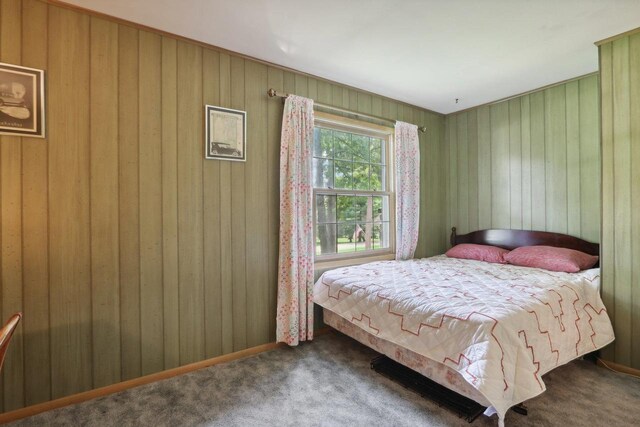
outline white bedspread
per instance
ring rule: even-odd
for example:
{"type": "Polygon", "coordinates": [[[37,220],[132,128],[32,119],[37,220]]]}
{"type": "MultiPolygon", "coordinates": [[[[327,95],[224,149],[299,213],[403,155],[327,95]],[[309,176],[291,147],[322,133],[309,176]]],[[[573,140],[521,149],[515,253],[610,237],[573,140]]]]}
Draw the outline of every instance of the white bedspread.
{"type": "Polygon", "coordinates": [[[612,326],[598,292],[599,270],[595,269],[573,274],[552,272],[544,270],[437,256],[420,260],[378,262],[328,271],[315,283],[314,298],[316,303],[332,311],[375,335],[445,364],[458,372],[492,404],[502,421],[507,410],[512,406],[537,395],[546,390],[541,375],[556,367],[604,346],[614,340],[612,326]]]}

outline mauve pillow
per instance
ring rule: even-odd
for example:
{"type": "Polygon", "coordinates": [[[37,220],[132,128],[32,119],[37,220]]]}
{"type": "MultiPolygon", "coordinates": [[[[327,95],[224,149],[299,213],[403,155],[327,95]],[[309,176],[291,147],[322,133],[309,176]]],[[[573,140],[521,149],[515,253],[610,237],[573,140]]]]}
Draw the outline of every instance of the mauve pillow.
{"type": "Polygon", "coordinates": [[[545,246],[528,246],[514,249],[505,256],[505,260],[510,264],[528,267],[540,268],[553,271],[573,273],[593,267],[598,261],[599,257],[590,255],[580,251],[564,248],[545,246]]]}
{"type": "Polygon", "coordinates": [[[447,251],[446,256],[454,258],[458,258],[476,260],[494,263],[506,264],[505,256],[509,251],[505,249],[494,246],[474,244],[458,244],[447,251]]]}

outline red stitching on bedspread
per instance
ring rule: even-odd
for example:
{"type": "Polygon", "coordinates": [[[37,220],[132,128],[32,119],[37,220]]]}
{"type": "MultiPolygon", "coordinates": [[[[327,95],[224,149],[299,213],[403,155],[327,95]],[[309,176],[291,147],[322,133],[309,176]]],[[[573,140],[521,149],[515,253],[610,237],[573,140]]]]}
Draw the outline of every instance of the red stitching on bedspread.
{"type": "Polygon", "coordinates": [[[556,367],[559,361],[559,352],[558,350],[553,348],[552,339],[551,341],[551,336],[548,330],[546,331],[542,331],[541,328],[537,312],[534,310],[528,312],[534,315],[536,319],[537,324],[540,334],[546,334],[548,339],[550,348],[552,353],[556,353],[556,367]]]}
{"type": "Polygon", "coordinates": [[[577,340],[575,348],[577,357],[579,353],[578,350],[579,343],[581,342],[581,335],[578,323],[581,319],[579,315],[578,311],[574,303],[579,302],[580,298],[578,294],[574,289],[569,286],[565,284],[561,286],[569,289],[575,294],[576,298],[572,303],[576,316],[575,324],[579,339],[577,340]]]}
{"type": "MultiPolygon", "coordinates": [[[[340,299],[340,294],[342,293],[348,296],[352,295],[352,293],[350,292],[344,291],[343,289],[339,289],[338,292],[337,297],[332,296],[330,290],[331,292],[331,289],[330,284],[325,283],[323,278],[321,282],[323,285],[327,286],[328,290],[327,291],[327,295],[328,297],[333,299],[338,300],[340,299]]],[[[365,289],[365,287],[357,285],[351,284],[352,288],[358,289],[361,290],[365,289]]],[[[378,285],[372,284],[375,286],[380,286],[378,285]]]]}
{"type": "MultiPolygon", "coordinates": [[[[559,361],[559,350],[555,349],[552,343],[551,336],[548,330],[543,332],[542,330],[537,312],[534,310],[529,310],[520,304],[513,300],[513,297],[507,297],[504,299],[519,307],[524,311],[530,314],[533,314],[536,320],[538,330],[541,335],[546,334],[548,339],[550,349],[552,353],[556,353],[556,367],[559,361]]],[[[494,292],[499,296],[506,297],[499,292],[498,291],[494,292]]]]}
{"type": "Polygon", "coordinates": [[[458,357],[458,361],[457,362],[449,357],[445,357],[443,361],[445,365],[447,360],[448,360],[460,367],[460,362],[462,358],[466,359],[468,364],[464,371],[474,378],[472,382],[475,384],[477,380],[477,377],[471,373],[468,369],[470,364],[472,363],[470,359],[463,354],[461,352],[458,357]]]}
{"type": "Polygon", "coordinates": [[[603,307],[600,311],[596,310],[590,303],[587,303],[583,308],[585,312],[589,317],[589,319],[588,323],[592,330],[592,333],[590,337],[593,345],[596,350],[598,348],[597,347],[593,339],[593,337],[597,334],[594,329],[592,323],[593,317],[589,314],[587,310],[586,311],[587,306],[589,307],[598,315],[602,314],[602,312],[606,312],[606,308],[603,307]]]}
{"type": "Polygon", "coordinates": [[[558,295],[559,298],[558,303],[559,301],[560,311],[559,320],[561,327],[561,331],[563,332],[565,331],[565,327],[562,318],[565,315],[562,304],[564,300],[563,299],[562,295],[554,289],[550,289],[547,291],[552,292],[553,292],[558,295]]]}
{"type": "Polygon", "coordinates": [[[372,326],[371,322],[371,318],[363,313],[361,313],[361,315],[360,319],[357,318],[353,316],[351,321],[358,320],[356,321],[362,322],[365,317],[367,318],[369,322],[368,323],[369,328],[370,328],[376,331],[376,335],[378,335],[380,331],[379,329],[372,326]]]}
{"type": "Polygon", "coordinates": [[[520,334],[524,334],[525,346],[531,350],[532,358],[532,362],[536,365],[537,369],[534,373],[534,377],[538,383],[541,389],[543,388],[539,378],[538,375],[539,370],[540,372],[540,363],[536,360],[533,346],[529,345],[526,333],[523,329],[518,332],[518,336],[520,336],[520,334]]]}

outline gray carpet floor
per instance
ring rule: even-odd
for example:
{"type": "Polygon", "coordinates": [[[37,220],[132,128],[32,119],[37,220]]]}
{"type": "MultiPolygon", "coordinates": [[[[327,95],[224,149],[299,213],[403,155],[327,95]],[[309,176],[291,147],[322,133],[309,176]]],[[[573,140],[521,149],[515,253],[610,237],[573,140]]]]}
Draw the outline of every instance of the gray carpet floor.
{"type": "MultiPolygon", "coordinates": [[[[463,419],[370,370],[369,362],[377,353],[343,335],[331,333],[296,348],[283,348],[249,358],[215,366],[173,378],[49,412],[15,422],[13,426],[276,426],[469,426],[463,419]]],[[[548,390],[540,396],[527,402],[529,416],[521,416],[510,411],[506,420],[507,426],[617,426],[638,425],[640,418],[640,380],[604,369],[584,361],[576,361],[553,371],[544,377],[548,390]]],[[[471,426],[497,426],[497,418],[480,416],[471,426]]]]}

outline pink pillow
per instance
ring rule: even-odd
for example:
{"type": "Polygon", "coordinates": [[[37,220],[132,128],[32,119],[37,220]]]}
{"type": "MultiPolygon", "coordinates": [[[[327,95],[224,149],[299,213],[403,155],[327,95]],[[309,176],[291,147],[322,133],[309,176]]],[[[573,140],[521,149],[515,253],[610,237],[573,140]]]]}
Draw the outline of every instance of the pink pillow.
{"type": "Polygon", "coordinates": [[[458,244],[447,251],[446,256],[454,258],[470,259],[494,263],[506,264],[505,256],[509,251],[505,249],[494,246],[474,244],[458,244]]]}
{"type": "Polygon", "coordinates": [[[580,251],[570,249],[546,246],[528,246],[514,249],[505,256],[505,260],[510,264],[521,266],[546,269],[546,270],[573,273],[593,267],[598,261],[599,257],[590,255],[580,251]]]}

